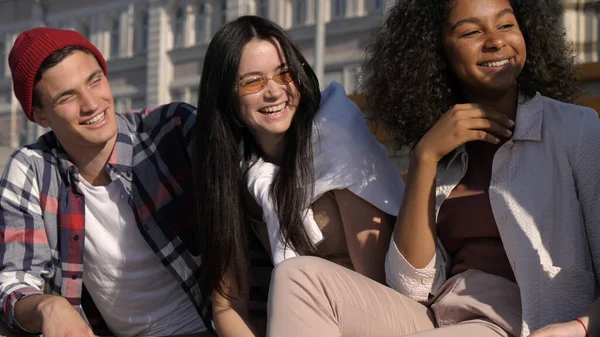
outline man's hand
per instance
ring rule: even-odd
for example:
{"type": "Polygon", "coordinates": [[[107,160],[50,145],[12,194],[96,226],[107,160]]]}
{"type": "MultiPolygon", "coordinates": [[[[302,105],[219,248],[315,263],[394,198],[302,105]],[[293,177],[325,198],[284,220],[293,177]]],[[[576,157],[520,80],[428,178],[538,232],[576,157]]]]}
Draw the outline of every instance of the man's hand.
{"type": "Polygon", "coordinates": [[[95,337],[92,331],[77,311],[62,297],[50,295],[32,295],[17,302],[15,306],[15,317],[18,323],[26,330],[32,332],[41,332],[44,337],[95,337]]]}

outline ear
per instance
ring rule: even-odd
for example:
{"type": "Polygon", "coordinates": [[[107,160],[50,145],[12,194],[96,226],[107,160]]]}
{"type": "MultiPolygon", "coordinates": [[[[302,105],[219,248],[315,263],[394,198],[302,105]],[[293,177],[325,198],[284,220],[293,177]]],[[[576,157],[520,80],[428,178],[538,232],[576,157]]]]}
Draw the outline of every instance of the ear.
{"type": "Polygon", "coordinates": [[[37,124],[45,128],[51,127],[50,126],[50,124],[48,120],[45,115],[45,112],[41,109],[37,107],[32,107],[32,113],[33,121],[37,124]]]}

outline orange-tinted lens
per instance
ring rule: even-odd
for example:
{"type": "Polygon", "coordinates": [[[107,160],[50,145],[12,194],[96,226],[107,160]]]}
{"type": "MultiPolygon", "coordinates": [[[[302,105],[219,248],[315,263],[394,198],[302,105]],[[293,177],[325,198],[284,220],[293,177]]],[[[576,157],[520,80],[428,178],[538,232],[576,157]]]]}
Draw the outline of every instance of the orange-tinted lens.
{"type": "Polygon", "coordinates": [[[260,91],[264,87],[265,83],[263,79],[261,78],[251,78],[253,79],[244,80],[240,81],[239,85],[242,92],[242,94],[255,93],[260,91]]]}
{"type": "Polygon", "coordinates": [[[287,70],[280,72],[280,73],[273,77],[273,80],[279,84],[282,85],[290,83],[292,80],[291,72],[288,70],[287,70]]]}

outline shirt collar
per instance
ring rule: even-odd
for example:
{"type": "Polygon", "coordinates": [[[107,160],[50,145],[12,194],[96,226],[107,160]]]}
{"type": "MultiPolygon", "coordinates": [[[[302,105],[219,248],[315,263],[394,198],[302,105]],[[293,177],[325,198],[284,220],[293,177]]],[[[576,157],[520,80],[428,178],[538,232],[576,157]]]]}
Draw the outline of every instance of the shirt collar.
{"type": "Polygon", "coordinates": [[[445,157],[447,162],[444,166],[447,171],[451,166],[457,159],[465,157],[462,155],[467,153],[466,152],[466,148],[464,144],[463,144],[456,149],[448,155],[445,157]]]}
{"type": "MultiPolygon", "coordinates": [[[[124,175],[126,179],[131,180],[133,161],[133,142],[131,128],[128,122],[122,115],[117,113],[118,131],[115,147],[108,161],[108,167],[124,175]]],[[[110,169],[108,174],[111,175],[110,169]]],[[[114,180],[112,176],[110,177],[114,180]]]]}
{"type": "Polygon", "coordinates": [[[517,110],[515,129],[512,140],[524,140],[539,141],[541,140],[543,103],[542,97],[540,93],[536,93],[534,97],[529,98],[522,94],[520,94],[517,110]]]}

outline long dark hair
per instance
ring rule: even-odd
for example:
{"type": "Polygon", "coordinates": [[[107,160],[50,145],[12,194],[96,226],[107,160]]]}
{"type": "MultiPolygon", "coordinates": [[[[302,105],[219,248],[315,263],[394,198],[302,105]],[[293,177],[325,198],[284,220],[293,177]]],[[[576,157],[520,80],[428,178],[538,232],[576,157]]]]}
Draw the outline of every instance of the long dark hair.
{"type": "Polygon", "coordinates": [[[300,102],[293,120],[284,138],[284,148],[281,168],[273,183],[271,191],[279,217],[283,241],[302,254],[312,254],[315,250],[302,223],[303,212],[312,193],[313,173],[311,138],[314,117],[320,105],[320,94],[318,80],[295,44],[285,31],[269,20],[255,16],[244,16],[226,24],[216,34],[207,48],[199,90],[197,130],[194,147],[195,196],[197,216],[197,241],[200,248],[202,261],[200,283],[203,292],[204,304],[215,290],[228,298],[236,294],[228,294],[222,284],[223,277],[228,269],[235,274],[238,290],[242,290],[247,278],[249,261],[248,252],[248,223],[245,216],[243,197],[246,188],[245,171],[249,166],[240,164],[250,162],[262,153],[256,142],[237,116],[239,98],[234,88],[238,78],[238,69],[243,47],[253,39],[278,41],[290,68],[293,80],[300,94],[300,102]]]}
{"type": "MultiPolygon", "coordinates": [[[[371,44],[367,48],[367,56],[363,66],[363,77],[362,88],[369,106],[378,109],[373,117],[395,140],[398,146],[413,146],[451,106],[460,102],[460,87],[446,62],[443,50],[441,32],[443,23],[447,20],[453,5],[454,0],[404,0],[396,2],[382,25],[374,33],[371,44]]],[[[580,93],[574,75],[572,50],[566,40],[561,20],[563,11],[561,2],[557,0],[534,1],[526,0],[509,0],[526,43],[527,57],[524,67],[517,80],[521,91],[531,96],[537,91],[546,96],[565,102],[572,102],[580,93]]]]}

